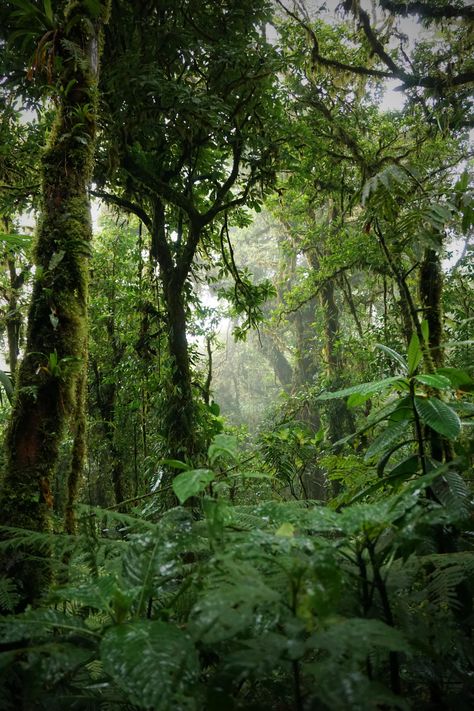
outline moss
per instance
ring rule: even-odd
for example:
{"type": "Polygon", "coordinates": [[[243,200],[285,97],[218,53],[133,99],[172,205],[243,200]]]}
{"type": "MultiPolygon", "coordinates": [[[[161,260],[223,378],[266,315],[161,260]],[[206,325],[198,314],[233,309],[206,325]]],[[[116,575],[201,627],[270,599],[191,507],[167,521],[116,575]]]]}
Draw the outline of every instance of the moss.
{"type": "Polygon", "coordinates": [[[439,368],[443,363],[444,357],[442,349],[442,299],[443,277],[440,260],[438,253],[432,249],[428,249],[425,253],[423,261],[420,267],[420,279],[419,283],[420,299],[423,307],[424,315],[428,322],[429,328],[429,344],[434,364],[439,368]]]}
{"type": "Polygon", "coordinates": [[[75,428],[70,470],[67,483],[67,499],[65,513],[65,529],[67,533],[74,534],[76,530],[76,525],[74,507],[78,492],[86,453],[86,416],[85,405],[86,391],[87,369],[85,362],[82,367],[81,377],[77,382],[77,391],[75,417],[75,428]]]}
{"type": "MultiPolygon", "coordinates": [[[[58,82],[62,87],[59,97],[60,106],[42,161],[42,199],[35,254],[36,273],[28,319],[26,355],[19,369],[11,418],[6,438],[7,458],[0,496],[0,523],[42,531],[48,531],[53,499],[51,483],[64,431],[73,416],[83,412],[83,381],[86,359],[87,327],[88,259],[92,235],[89,200],[87,190],[92,174],[97,104],[97,81],[92,67],[69,53],[73,43],[76,52],[86,58],[92,44],[89,35],[91,23],[71,22],[73,15],[88,16],[93,5],[76,0],[66,5],[65,24],[69,21],[68,43],[59,43],[62,72],[58,82]]],[[[35,601],[49,580],[48,552],[36,549],[20,552],[13,563],[6,556],[0,560],[0,568],[14,575],[23,586],[25,602],[35,601]],[[31,559],[32,552],[40,561],[31,559]]],[[[71,510],[77,487],[78,473],[84,453],[84,433],[78,430],[68,504],[71,510]]],[[[110,4],[109,0],[100,5],[102,15],[108,11],[110,4]]],[[[94,25],[99,23],[99,17],[89,17],[94,25]]]]}

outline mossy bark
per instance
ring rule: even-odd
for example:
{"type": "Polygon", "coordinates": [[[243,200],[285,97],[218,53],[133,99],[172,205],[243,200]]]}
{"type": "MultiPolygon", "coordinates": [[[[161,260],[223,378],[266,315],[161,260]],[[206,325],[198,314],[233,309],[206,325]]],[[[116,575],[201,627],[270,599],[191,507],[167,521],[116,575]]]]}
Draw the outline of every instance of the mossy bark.
{"type": "Polygon", "coordinates": [[[429,328],[429,346],[433,362],[436,367],[442,367],[444,360],[444,355],[442,347],[443,322],[442,311],[442,301],[443,275],[439,253],[432,249],[426,249],[420,268],[419,284],[420,300],[422,305],[424,318],[427,320],[429,328]]]}
{"type": "Polygon", "coordinates": [[[191,459],[197,452],[197,445],[195,427],[195,407],[192,389],[190,361],[186,330],[186,311],[184,291],[184,285],[179,282],[175,274],[163,276],[164,296],[168,326],[168,345],[171,362],[171,379],[165,427],[170,457],[178,459],[191,459]]]}
{"type": "MultiPolygon", "coordinates": [[[[419,281],[419,293],[424,317],[428,323],[429,331],[428,346],[433,365],[437,368],[444,366],[443,333],[442,296],[443,284],[443,275],[439,253],[432,249],[426,249],[423,260],[420,266],[419,281]]],[[[454,455],[452,443],[430,428],[427,428],[426,436],[430,445],[431,456],[438,461],[451,461],[454,455]]]]}
{"type": "MultiPolygon", "coordinates": [[[[88,3],[73,0],[66,5],[63,28],[59,29],[54,49],[56,64],[61,69],[57,79],[58,111],[48,144],[42,159],[42,198],[35,253],[36,272],[28,318],[26,353],[18,369],[13,408],[6,439],[7,459],[0,496],[0,524],[48,532],[53,499],[51,481],[65,429],[78,404],[79,382],[86,364],[87,312],[90,243],[92,235],[88,189],[92,173],[97,105],[97,72],[99,57],[100,29],[106,16],[108,2],[101,3],[98,16],[88,3]]],[[[43,553],[43,561],[31,559],[32,551],[22,551],[11,561],[1,560],[3,570],[14,575],[22,586],[24,602],[35,601],[44,589],[50,575],[47,555],[43,553]]]]}
{"type": "Polygon", "coordinates": [[[74,434],[70,469],[68,474],[67,489],[67,498],[65,512],[65,531],[70,534],[75,534],[76,530],[76,521],[74,505],[78,494],[86,453],[86,443],[87,423],[86,410],[85,408],[86,400],[87,370],[85,363],[82,369],[81,376],[77,381],[76,403],[73,422],[74,434]]]}

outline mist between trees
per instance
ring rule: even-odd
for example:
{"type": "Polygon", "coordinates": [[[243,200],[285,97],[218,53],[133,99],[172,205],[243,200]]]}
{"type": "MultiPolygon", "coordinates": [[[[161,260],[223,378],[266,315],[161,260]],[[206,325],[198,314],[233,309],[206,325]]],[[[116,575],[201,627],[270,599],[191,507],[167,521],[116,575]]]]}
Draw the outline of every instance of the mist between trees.
{"type": "Polygon", "coordinates": [[[4,357],[0,377],[0,426],[4,443],[0,460],[0,709],[150,709],[159,711],[471,709],[474,701],[472,637],[474,555],[472,551],[473,284],[472,231],[474,220],[472,169],[473,7],[459,0],[311,1],[205,0],[7,0],[0,6],[0,241],[0,323],[4,357]]]}

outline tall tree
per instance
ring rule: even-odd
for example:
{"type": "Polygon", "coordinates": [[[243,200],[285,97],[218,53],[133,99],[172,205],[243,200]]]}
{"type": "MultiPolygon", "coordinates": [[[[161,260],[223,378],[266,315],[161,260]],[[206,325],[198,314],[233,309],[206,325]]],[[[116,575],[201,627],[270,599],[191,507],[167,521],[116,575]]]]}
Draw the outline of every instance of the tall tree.
{"type": "Polygon", "coordinates": [[[203,4],[170,1],[142,3],[132,11],[126,3],[117,3],[115,19],[111,22],[103,83],[108,109],[108,130],[113,139],[105,148],[108,163],[103,170],[101,183],[108,188],[96,191],[100,197],[136,214],[147,227],[151,240],[151,257],[158,265],[168,330],[168,348],[172,364],[164,426],[169,456],[176,458],[199,456],[203,444],[198,434],[186,329],[189,291],[198,253],[208,255],[219,246],[219,229],[234,209],[247,204],[255,204],[274,177],[274,159],[277,140],[273,89],[275,64],[273,51],[262,36],[260,29],[268,14],[268,5],[265,1],[203,4]]]}
{"type": "MultiPolygon", "coordinates": [[[[98,106],[97,86],[102,27],[107,18],[110,2],[70,1],[54,15],[50,5],[44,4],[44,12],[35,5],[26,5],[16,14],[20,30],[36,34],[36,50],[30,72],[44,73],[57,106],[55,121],[42,160],[42,181],[40,214],[35,251],[35,276],[29,313],[25,355],[18,370],[14,402],[6,440],[7,460],[0,497],[0,523],[43,531],[48,530],[53,498],[51,478],[66,425],[73,416],[77,422],[84,419],[83,402],[84,372],[87,361],[87,327],[88,261],[92,233],[88,189],[92,174],[98,106]]],[[[42,566],[30,559],[31,551],[21,551],[8,561],[3,558],[2,565],[22,583],[24,602],[36,600],[48,578],[47,560],[42,566]]],[[[83,454],[83,447],[78,445],[74,457],[71,495],[83,454]]]]}

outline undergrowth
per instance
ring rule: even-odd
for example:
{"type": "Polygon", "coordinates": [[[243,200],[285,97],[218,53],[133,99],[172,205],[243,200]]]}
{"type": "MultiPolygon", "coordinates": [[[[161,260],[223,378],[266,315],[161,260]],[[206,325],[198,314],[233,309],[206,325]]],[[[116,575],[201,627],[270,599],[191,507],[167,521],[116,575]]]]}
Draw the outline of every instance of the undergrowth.
{"type": "Polygon", "coordinates": [[[11,580],[1,579],[0,660],[0,709],[142,709],[199,711],[291,709],[367,710],[372,709],[471,709],[474,702],[473,652],[471,635],[474,558],[469,540],[468,492],[452,463],[406,484],[396,493],[376,503],[356,503],[335,511],[312,502],[272,502],[234,506],[217,495],[203,497],[201,515],[180,506],[160,516],[152,512],[146,518],[97,509],[83,509],[78,536],[41,534],[10,529],[10,538],[1,543],[14,556],[17,550],[54,548],[56,583],[39,606],[14,614],[18,595],[11,580]]]}

